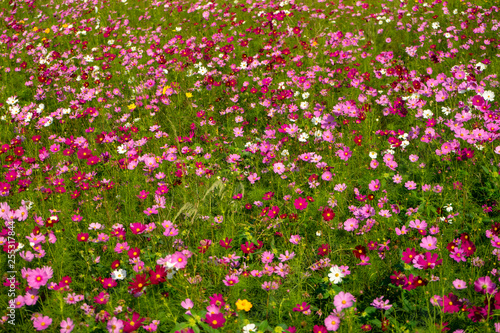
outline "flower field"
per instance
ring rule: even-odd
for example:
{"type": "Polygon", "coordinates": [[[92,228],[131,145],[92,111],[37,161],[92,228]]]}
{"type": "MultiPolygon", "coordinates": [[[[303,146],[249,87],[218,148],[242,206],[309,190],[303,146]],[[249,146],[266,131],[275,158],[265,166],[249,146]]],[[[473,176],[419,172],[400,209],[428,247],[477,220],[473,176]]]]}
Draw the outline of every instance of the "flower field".
{"type": "Polygon", "coordinates": [[[0,295],[0,331],[5,332],[290,332],[500,332],[500,121],[499,91],[500,45],[499,1],[387,0],[346,1],[257,0],[215,1],[127,0],[12,0],[0,2],[0,219],[0,263],[2,283],[0,295]]]}

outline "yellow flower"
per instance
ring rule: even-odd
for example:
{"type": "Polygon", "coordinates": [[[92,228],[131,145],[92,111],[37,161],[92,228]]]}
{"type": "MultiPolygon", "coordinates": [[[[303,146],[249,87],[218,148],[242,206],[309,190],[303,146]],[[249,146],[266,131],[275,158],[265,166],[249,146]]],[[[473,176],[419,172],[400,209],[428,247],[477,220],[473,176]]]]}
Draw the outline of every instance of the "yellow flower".
{"type": "Polygon", "coordinates": [[[35,32],[39,30],[37,27],[34,27],[33,30],[35,32]]]}
{"type": "Polygon", "coordinates": [[[131,110],[135,109],[136,107],[137,106],[133,103],[129,105],[128,104],[128,108],[131,110]]]}
{"type": "Polygon", "coordinates": [[[193,96],[192,93],[188,93],[190,92],[186,93],[186,97],[189,98],[191,98],[193,96]]]}
{"type": "Polygon", "coordinates": [[[163,89],[162,94],[165,94],[166,92],[169,87],[170,86],[165,86],[163,89]]]}
{"type": "Polygon", "coordinates": [[[237,309],[240,310],[244,310],[248,312],[253,307],[252,303],[251,303],[245,299],[244,300],[240,300],[240,298],[236,303],[237,309]]]}
{"type": "Polygon", "coordinates": [[[44,32],[48,34],[50,31],[50,30],[48,27],[47,30],[46,28],[44,32]]]}

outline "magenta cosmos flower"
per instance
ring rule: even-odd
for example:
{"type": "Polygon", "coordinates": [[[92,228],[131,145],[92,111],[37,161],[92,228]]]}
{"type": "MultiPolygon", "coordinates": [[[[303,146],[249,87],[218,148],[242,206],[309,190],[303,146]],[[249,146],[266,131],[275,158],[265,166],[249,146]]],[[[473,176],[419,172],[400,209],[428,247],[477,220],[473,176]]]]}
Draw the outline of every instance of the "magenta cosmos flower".
{"type": "Polygon", "coordinates": [[[307,208],[308,204],[307,200],[305,198],[299,197],[299,198],[295,200],[294,205],[297,210],[303,210],[307,208]]]}
{"type": "Polygon", "coordinates": [[[207,315],[205,320],[208,325],[215,329],[222,327],[225,324],[226,320],[221,312],[216,314],[209,314],[207,315]]]}
{"type": "Polygon", "coordinates": [[[484,276],[486,277],[481,277],[476,280],[474,284],[474,288],[476,292],[479,292],[485,294],[487,293],[490,294],[494,293],[496,289],[496,284],[494,283],[493,282],[489,276],[484,276]]]}
{"type": "Polygon", "coordinates": [[[141,318],[139,314],[136,312],[134,312],[131,319],[130,317],[129,320],[124,322],[124,325],[123,330],[126,332],[130,332],[138,330],[142,325],[142,321],[143,323],[145,320],[145,318],[141,318]]]}
{"type": "Polygon", "coordinates": [[[307,302],[303,302],[302,304],[297,304],[292,310],[295,312],[305,312],[310,309],[310,305],[307,304],[307,302]]]}

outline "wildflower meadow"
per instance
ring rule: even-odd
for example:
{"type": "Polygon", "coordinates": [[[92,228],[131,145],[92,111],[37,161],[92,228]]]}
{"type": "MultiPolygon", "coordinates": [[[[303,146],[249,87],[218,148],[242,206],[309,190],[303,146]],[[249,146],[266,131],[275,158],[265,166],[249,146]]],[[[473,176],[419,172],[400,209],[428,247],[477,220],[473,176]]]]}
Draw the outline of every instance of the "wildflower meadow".
{"type": "Polygon", "coordinates": [[[170,332],[174,333],[227,332],[403,332],[500,332],[500,108],[499,103],[500,33],[500,2],[448,0],[227,0],[7,0],[0,2],[0,277],[0,332],[170,332]]]}

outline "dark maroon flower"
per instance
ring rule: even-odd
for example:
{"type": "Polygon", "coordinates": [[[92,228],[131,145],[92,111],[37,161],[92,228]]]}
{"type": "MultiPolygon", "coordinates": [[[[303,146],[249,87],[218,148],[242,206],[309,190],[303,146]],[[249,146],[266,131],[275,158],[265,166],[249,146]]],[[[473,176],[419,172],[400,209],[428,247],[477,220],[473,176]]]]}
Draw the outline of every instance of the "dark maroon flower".
{"type": "Polygon", "coordinates": [[[327,255],[330,251],[330,246],[327,244],[322,244],[318,249],[318,255],[323,256],[327,255]]]}

